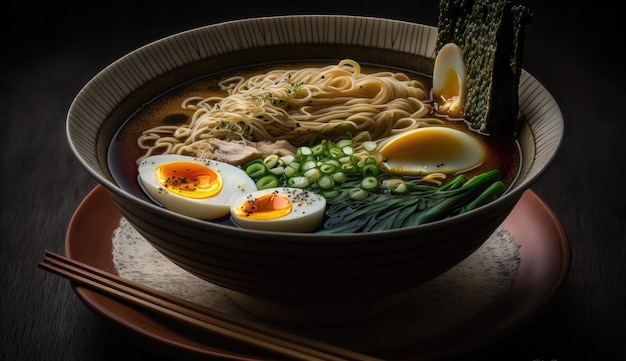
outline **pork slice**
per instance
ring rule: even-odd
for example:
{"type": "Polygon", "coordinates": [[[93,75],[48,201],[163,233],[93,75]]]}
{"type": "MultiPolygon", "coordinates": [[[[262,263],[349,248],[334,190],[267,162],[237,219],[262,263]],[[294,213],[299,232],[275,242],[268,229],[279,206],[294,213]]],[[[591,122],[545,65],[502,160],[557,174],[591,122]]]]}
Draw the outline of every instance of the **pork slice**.
{"type": "Polygon", "coordinates": [[[296,154],[297,148],[285,140],[279,140],[275,142],[267,141],[263,141],[253,144],[256,148],[260,150],[264,157],[270,155],[275,154],[279,156],[294,155],[296,154]]]}
{"type": "Polygon", "coordinates": [[[239,142],[227,141],[216,138],[212,138],[207,140],[208,141],[197,146],[195,154],[196,156],[215,160],[235,165],[242,165],[252,160],[263,158],[263,153],[258,149],[256,147],[239,142]]]}
{"type": "Polygon", "coordinates": [[[196,146],[194,156],[225,162],[234,165],[242,165],[254,159],[262,159],[269,155],[275,154],[279,156],[292,155],[296,154],[297,148],[292,145],[287,141],[281,140],[275,142],[269,141],[254,142],[246,143],[238,141],[228,141],[215,138],[211,138],[206,141],[196,146]]]}

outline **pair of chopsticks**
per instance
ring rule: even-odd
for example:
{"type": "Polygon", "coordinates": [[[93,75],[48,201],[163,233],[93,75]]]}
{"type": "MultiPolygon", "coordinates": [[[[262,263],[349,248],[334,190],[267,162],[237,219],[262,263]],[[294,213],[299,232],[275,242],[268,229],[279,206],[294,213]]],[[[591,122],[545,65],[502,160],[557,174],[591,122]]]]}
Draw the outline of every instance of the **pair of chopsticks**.
{"type": "Polygon", "coordinates": [[[43,261],[38,262],[39,267],[64,277],[70,280],[139,306],[204,331],[226,337],[297,360],[308,360],[345,361],[350,360],[375,361],[379,359],[276,329],[247,320],[236,317],[205,307],[123,278],[116,275],[86,264],[46,250],[43,261]]]}

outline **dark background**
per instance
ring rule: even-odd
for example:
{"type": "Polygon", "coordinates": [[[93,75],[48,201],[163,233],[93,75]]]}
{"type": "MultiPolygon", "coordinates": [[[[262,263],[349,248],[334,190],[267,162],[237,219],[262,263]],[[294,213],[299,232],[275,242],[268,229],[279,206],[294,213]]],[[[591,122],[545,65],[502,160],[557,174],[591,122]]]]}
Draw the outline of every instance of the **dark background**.
{"type": "MultiPolygon", "coordinates": [[[[0,123],[5,135],[0,143],[1,178],[0,261],[0,360],[114,360],[126,355],[139,359],[161,360],[161,356],[132,342],[104,319],[89,310],[73,292],[68,281],[39,269],[36,265],[47,249],[63,254],[65,232],[72,213],[85,195],[97,184],[71,155],[65,136],[65,116],[74,97],[90,78],[116,59],[141,46],[177,32],[217,22],[255,16],[315,13],[379,16],[437,26],[438,0],[413,2],[379,1],[367,5],[363,2],[189,2],[139,6],[94,2],[69,5],[57,2],[38,5],[24,2],[2,11],[0,86],[0,123]]],[[[607,0],[599,0],[581,6],[565,1],[525,1],[535,15],[527,30],[524,67],[552,93],[562,110],[566,122],[564,142],[553,165],[532,188],[556,213],[568,234],[571,248],[571,270],[561,289],[542,313],[489,347],[458,359],[497,360],[623,360],[626,356],[626,287],[624,279],[626,272],[626,193],[624,189],[626,120],[624,114],[626,96],[623,53],[624,44],[623,17],[607,0]]]]}

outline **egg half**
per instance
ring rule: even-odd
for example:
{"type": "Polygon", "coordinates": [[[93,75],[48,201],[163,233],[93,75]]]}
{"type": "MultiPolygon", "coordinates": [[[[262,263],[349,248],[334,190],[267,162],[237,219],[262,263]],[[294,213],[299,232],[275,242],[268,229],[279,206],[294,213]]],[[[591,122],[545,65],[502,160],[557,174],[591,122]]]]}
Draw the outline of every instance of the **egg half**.
{"type": "Polygon", "coordinates": [[[467,71],[463,56],[462,50],[454,43],[446,43],[439,51],[436,57],[433,70],[433,98],[438,105],[437,109],[437,113],[449,116],[455,118],[462,118],[464,115],[465,104],[468,91],[466,81],[467,75],[467,71]]]}
{"type": "Polygon", "coordinates": [[[381,170],[391,174],[420,176],[434,173],[455,174],[473,169],[483,163],[486,156],[485,146],[476,138],[461,131],[445,127],[434,126],[414,129],[400,134],[388,140],[381,146],[380,151],[384,159],[380,166],[381,170]]]}
{"type": "Polygon", "coordinates": [[[326,201],[324,197],[316,193],[304,189],[284,187],[276,187],[255,191],[234,199],[230,211],[233,222],[243,228],[267,231],[288,232],[310,232],[320,227],[324,219],[326,201]]]}
{"type": "Polygon", "coordinates": [[[195,218],[208,220],[221,218],[227,216],[230,211],[230,200],[234,197],[249,193],[257,190],[255,183],[243,170],[230,164],[216,161],[188,156],[171,154],[148,156],[141,161],[138,167],[138,176],[141,187],[153,200],[169,210],[195,218]]]}

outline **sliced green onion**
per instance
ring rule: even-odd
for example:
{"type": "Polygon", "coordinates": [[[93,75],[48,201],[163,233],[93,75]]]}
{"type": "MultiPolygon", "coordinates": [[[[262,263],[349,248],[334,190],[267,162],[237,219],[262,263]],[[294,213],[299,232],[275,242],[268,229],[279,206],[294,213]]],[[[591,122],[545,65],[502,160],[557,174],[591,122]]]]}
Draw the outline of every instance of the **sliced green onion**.
{"type": "Polygon", "coordinates": [[[342,148],[346,147],[347,146],[351,146],[352,144],[352,139],[340,139],[336,144],[337,147],[342,148]]]}
{"type": "Polygon", "coordinates": [[[379,183],[377,178],[374,176],[368,176],[364,178],[363,178],[361,182],[361,188],[365,189],[366,190],[373,190],[377,188],[379,183]]]}
{"type": "Polygon", "coordinates": [[[271,173],[277,176],[279,176],[283,174],[285,170],[285,167],[283,166],[276,166],[268,170],[271,172],[271,173]]]}
{"type": "Polygon", "coordinates": [[[308,156],[313,154],[313,152],[311,148],[306,146],[302,146],[297,149],[297,156],[308,156]]]}
{"type": "Polygon", "coordinates": [[[382,185],[387,188],[391,190],[392,193],[401,194],[407,192],[408,188],[406,184],[403,180],[399,179],[389,179],[382,181],[382,185]]]}
{"type": "Polygon", "coordinates": [[[264,189],[276,187],[278,186],[278,178],[274,175],[266,175],[257,180],[256,185],[259,190],[264,189]]]}
{"type": "Polygon", "coordinates": [[[280,156],[272,154],[274,155],[268,155],[268,156],[264,158],[263,162],[266,166],[266,167],[270,169],[276,166],[279,160],[279,157],[280,156]]]}
{"type": "Polygon", "coordinates": [[[343,156],[338,159],[338,160],[340,163],[341,164],[351,163],[352,159],[350,156],[343,156]]]}
{"type": "Polygon", "coordinates": [[[377,164],[375,163],[365,164],[361,169],[361,173],[365,176],[368,177],[372,176],[376,177],[379,173],[379,169],[377,164]]]}
{"type": "Polygon", "coordinates": [[[350,155],[354,154],[354,148],[351,146],[345,146],[341,148],[341,149],[345,155],[350,155]]]}
{"type": "Polygon", "coordinates": [[[318,156],[323,154],[324,152],[324,145],[325,144],[321,143],[317,145],[315,145],[312,149],[312,154],[318,156]]]}
{"type": "Polygon", "coordinates": [[[285,171],[284,173],[289,177],[293,176],[299,173],[300,169],[300,163],[296,161],[292,161],[285,169],[285,171]]]}
{"type": "Polygon", "coordinates": [[[263,162],[260,161],[258,162],[249,163],[245,169],[246,174],[252,178],[252,179],[256,179],[260,178],[266,174],[267,174],[268,169],[267,168],[263,162]]]}
{"type": "Polygon", "coordinates": [[[368,196],[368,192],[365,190],[361,188],[353,188],[348,191],[349,195],[350,198],[354,200],[363,200],[368,196]]]}
{"type": "Polygon", "coordinates": [[[287,181],[287,182],[290,187],[299,188],[305,188],[309,186],[310,182],[308,178],[304,176],[296,176],[294,177],[290,177],[287,181]]]}
{"type": "Polygon", "coordinates": [[[333,164],[325,163],[326,164],[322,164],[319,168],[322,173],[329,174],[336,172],[337,168],[337,166],[333,164]]]}
{"type": "Polygon", "coordinates": [[[295,175],[297,173],[298,169],[293,167],[292,168],[290,164],[289,166],[285,167],[283,173],[286,177],[291,177],[295,175]]]}
{"type": "Polygon", "coordinates": [[[343,156],[344,156],[344,154],[341,148],[335,147],[331,147],[333,148],[329,148],[328,152],[330,157],[333,158],[339,158],[343,156]]]}
{"type": "Polygon", "coordinates": [[[290,163],[294,161],[295,157],[292,155],[286,155],[281,157],[280,156],[280,161],[285,165],[289,165],[290,163]]]}
{"type": "Polygon", "coordinates": [[[371,153],[372,152],[377,148],[377,146],[376,142],[372,141],[366,141],[362,143],[365,150],[371,153]]]}
{"type": "Polygon", "coordinates": [[[338,190],[334,189],[329,189],[331,190],[323,190],[320,194],[327,199],[331,199],[336,197],[340,194],[338,190]]]}
{"type": "Polygon", "coordinates": [[[308,171],[306,170],[312,169],[317,167],[317,165],[315,161],[310,160],[305,162],[301,165],[301,170],[304,171],[308,171]]]}
{"type": "Polygon", "coordinates": [[[322,189],[325,190],[329,190],[333,188],[335,184],[335,182],[332,176],[328,175],[322,175],[317,181],[318,186],[322,189]]]}
{"type": "Polygon", "coordinates": [[[334,173],[332,175],[333,180],[337,183],[343,183],[346,181],[347,177],[345,173],[341,171],[334,173]]]}
{"type": "Polygon", "coordinates": [[[357,169],[354,164],[348,163],[343,163],[341,167],[342,171],[350,173],[354,173],[356,170],[357,169]]]}
{"type": "Polygon", "coordinates": [[[311,168],[304,172],[303,175],[304,176],[308,179],[310,183],[314,183],[315,182],[321,177],[321,172],[316,168],[311,168]]]}

